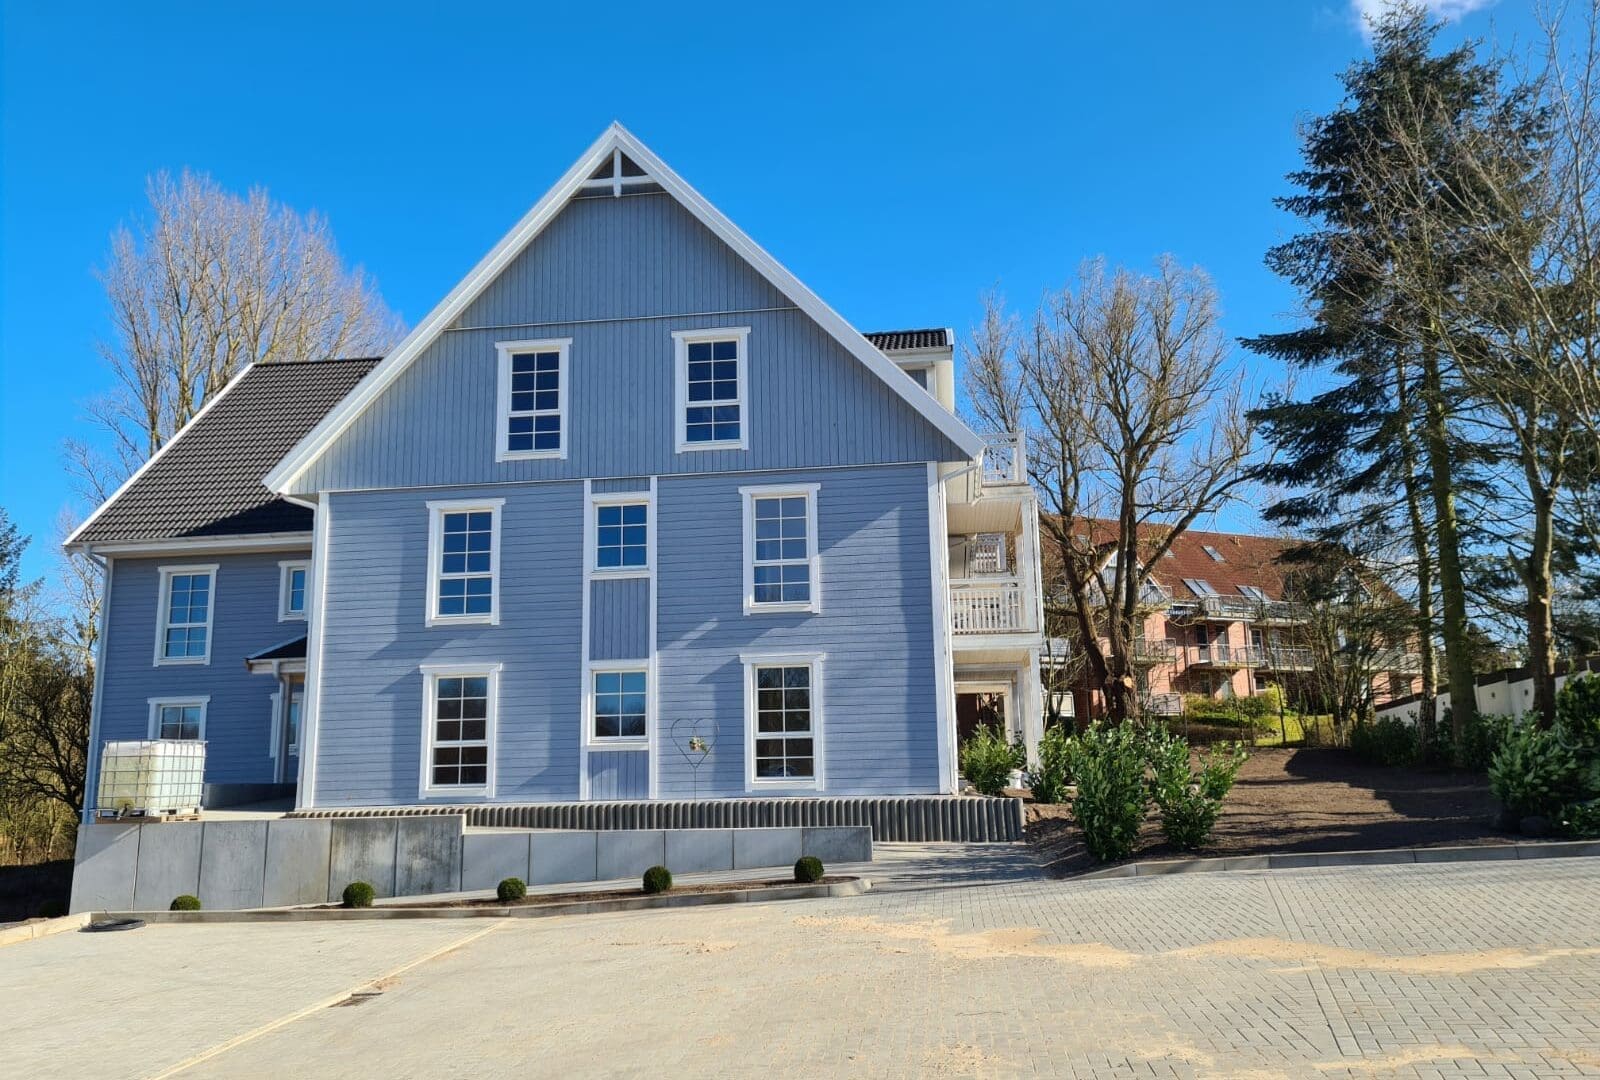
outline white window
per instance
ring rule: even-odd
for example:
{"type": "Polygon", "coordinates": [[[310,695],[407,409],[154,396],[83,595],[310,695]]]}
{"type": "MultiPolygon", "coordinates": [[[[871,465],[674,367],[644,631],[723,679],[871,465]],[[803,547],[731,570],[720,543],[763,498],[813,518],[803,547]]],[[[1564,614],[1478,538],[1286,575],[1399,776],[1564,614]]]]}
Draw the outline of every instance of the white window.
{"type": "Polygon", "coordinates": [[[823,789],[822,698],[821,676],[824,654],[745,654],[740,657],[746,668],[746,790],[823,789]]]}
{"type": "Polygon", "coordinates": [[[596,667],[591,669],[590,702],[590,736],[593,743],[621,743],[644,744],[648,736],[648,670],[641,666],[596,667]]]}
{"type": "Polygon", "coordinates": [[[740,488],[744,504],[744,604],[746,612],[820,612],[820,591],[816,512],[818,484],[805,485],[740,488]]]}
{"type": "Polygon", "coordinates": [[[486,666],[447,666],[425,665],[422,669],[425,684],[422,774],[420,789],[422,795],[492,795],[494,790],[494,742],[499,664],[486,666]]]}
{"type": "Polygon", "coordinates": [[[676,363],[676,450],[748,449],[747,376],[749,327],[674,332],[676,363]]]}
{"type": "Polygon", "coordinates": [[[477,502],[467,501],[429,502],[430,519],[427,624],[499,623],[498,574],[500,540],[500,512],[504,499],[477,502]]]}
{"type": "Polygon", "coordinates": [[[498,342],[497,461],[533,458],[563,458],[567,456],[568,355],[571,339],[498,342]]]}
{"type": "Polygon", "coordinates": [[[209,696],[180,698],[149,698],[149,737],[153,739],[186,740],[203,740],[205,736],[205,723],[209,696]]]}
{"type": "Polygon", "coordinates": [[[209,664],[214,604],[214,589],[217,564],[200,566],[169,566],[160,568],[159,596],[155,664],[209,664]]]}
{"type": "Polygon", "coordinates": [[[304,560],[280,562],[279,621],[302,620],[306,619],[307,590],[309,575],[309,562],[304,560]]]}
{"type": "Polygon", "coordinates": [[[649,496],[637,493],[621,495],[592,495],[590,525],[592,548],[590,567],[596,576],[631,576],[648,574],[651,563],[651,506],[649,496]]]}

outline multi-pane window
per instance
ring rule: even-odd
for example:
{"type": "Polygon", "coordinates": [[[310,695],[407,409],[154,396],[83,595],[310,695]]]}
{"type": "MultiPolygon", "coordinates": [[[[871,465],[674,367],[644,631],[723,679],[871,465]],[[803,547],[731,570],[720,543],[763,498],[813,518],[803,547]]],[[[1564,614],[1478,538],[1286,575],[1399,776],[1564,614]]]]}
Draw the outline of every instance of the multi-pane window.
{"type": "Polygon", "coordinates": [[[498,555],[498,512],[504,500],[494,500],[486,504],[430,503],[430,595],[429,622],[440,621],[495,622],[498,618],[496,591],[498,555]]]}
{"type": "Polygon", "coordinates": [[[214,568],[202,568],[163,568],[162,573],[162,602],[157,654],[157,662],[208,662],[214,568]]]}
{"type": "Polygon", "coordinates": [[[755,781],[772,780],[811,779],[815,777],[815,751],[812,706],[812,669],[809,664],[760,666],[754,668],[755,692],[754,776],[755,781]]]}
{"type": "Polygon", "coordinates": [[[306,611],[308,564],[304,562],[282,562],[281,567],[279,620],[305,619],[306,611]]]}
{"type": "Polygon", "coordinates": [[[564,455],[566,379],[569,339],[539,342],[511,342],[498,344],[500,359],[499,417],[500,429],[497,456],[501,459],[524,457],[552,457],[564,455]]]}
{"type": "Polygon", "coordinates": [[[742,448],[747,445],[747,418],[745,412],[745,352],[748,329],[675,332],[678,357],[678,449],[742,448]]]}
{"type": "Polygon", "coordinates": [[[643,739],[646,735],[647,673],[642,670],[632,671],[597,671],[593,673],[593,686],[594,738],[599,739],[643,739]]]}
{"type": "Polygon", "coordinates": [[[433,675],[428,788],[486,788],[489,780],[491,677],[487,674],[433,675]]]}
{"type": "Polygon", "coordinates": [[[193,702],[161,704],[156,706],[155,737],[159,739],[176,740],[197,740],[202,738],[205,706],[201,703],[193,702]]]}
{"type": "Polygon", "coordinates": [[[791,488],[741,488],[745,503],[746,553],[746,608],[752,610],[817,611],[817,547],[815,505],[816,484],[791,488]]]}
{"type": "Polygon", "coordinates": [[[600,504],[595,507],[596,546],[595,551],[596,570],[644,569],[648,564],[648,505],[642,502],[615,504],[600,504]]]}

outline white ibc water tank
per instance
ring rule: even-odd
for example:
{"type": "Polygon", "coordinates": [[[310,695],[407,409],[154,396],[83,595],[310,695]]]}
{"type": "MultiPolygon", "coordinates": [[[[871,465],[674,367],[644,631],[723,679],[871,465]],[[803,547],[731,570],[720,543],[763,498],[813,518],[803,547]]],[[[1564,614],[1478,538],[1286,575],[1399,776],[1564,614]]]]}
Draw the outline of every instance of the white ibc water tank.
{"type": "Polygon", "coordinates": [[[198,811],[202,804],[205,749],[205,743],[197,740],[139,740],[106,742],[103,746],[96,809],[100,816],[140,816],[198,811]]]}

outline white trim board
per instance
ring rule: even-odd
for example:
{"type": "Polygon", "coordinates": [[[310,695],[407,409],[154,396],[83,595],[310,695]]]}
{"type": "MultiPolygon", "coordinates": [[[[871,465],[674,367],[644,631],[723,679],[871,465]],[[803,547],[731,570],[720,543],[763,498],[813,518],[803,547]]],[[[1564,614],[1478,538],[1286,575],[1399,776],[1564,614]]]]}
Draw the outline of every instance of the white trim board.
{"type": "Polygon", "coordinates": [[[605,160],[618,151],[628,156],[668,193],[879,378],[901,398],[973,460],[979,460],[985,445],[980,436],[898,369],[894,363],[617,122],[612,124],[562,177],[437,306],[316,425],[262,480],[266,488],[281,494],[417,359],[555,218],[605,160]]]}

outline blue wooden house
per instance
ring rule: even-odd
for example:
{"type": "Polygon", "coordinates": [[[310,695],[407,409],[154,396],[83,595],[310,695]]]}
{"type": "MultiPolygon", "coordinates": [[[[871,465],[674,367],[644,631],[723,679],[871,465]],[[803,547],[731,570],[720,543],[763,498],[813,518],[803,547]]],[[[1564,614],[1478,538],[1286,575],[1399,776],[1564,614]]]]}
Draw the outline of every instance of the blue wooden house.
{"type": "Polygon", "coordinates": [[[298,808],[591,800],[952,793],[958,789],[956,747],[962,730],[994,718],[1031,743],[1039,734],[1041,621],[1036,510],[1016,435],[975,433],[954,412],[953,337],[946,329],[860,334],[622,127],[613,125],[387,357],[262,364],[245,370],[67,541],[105,565],[107,595],[92,740],[204,739],[209,805],[293,793],[298,808]]]}

